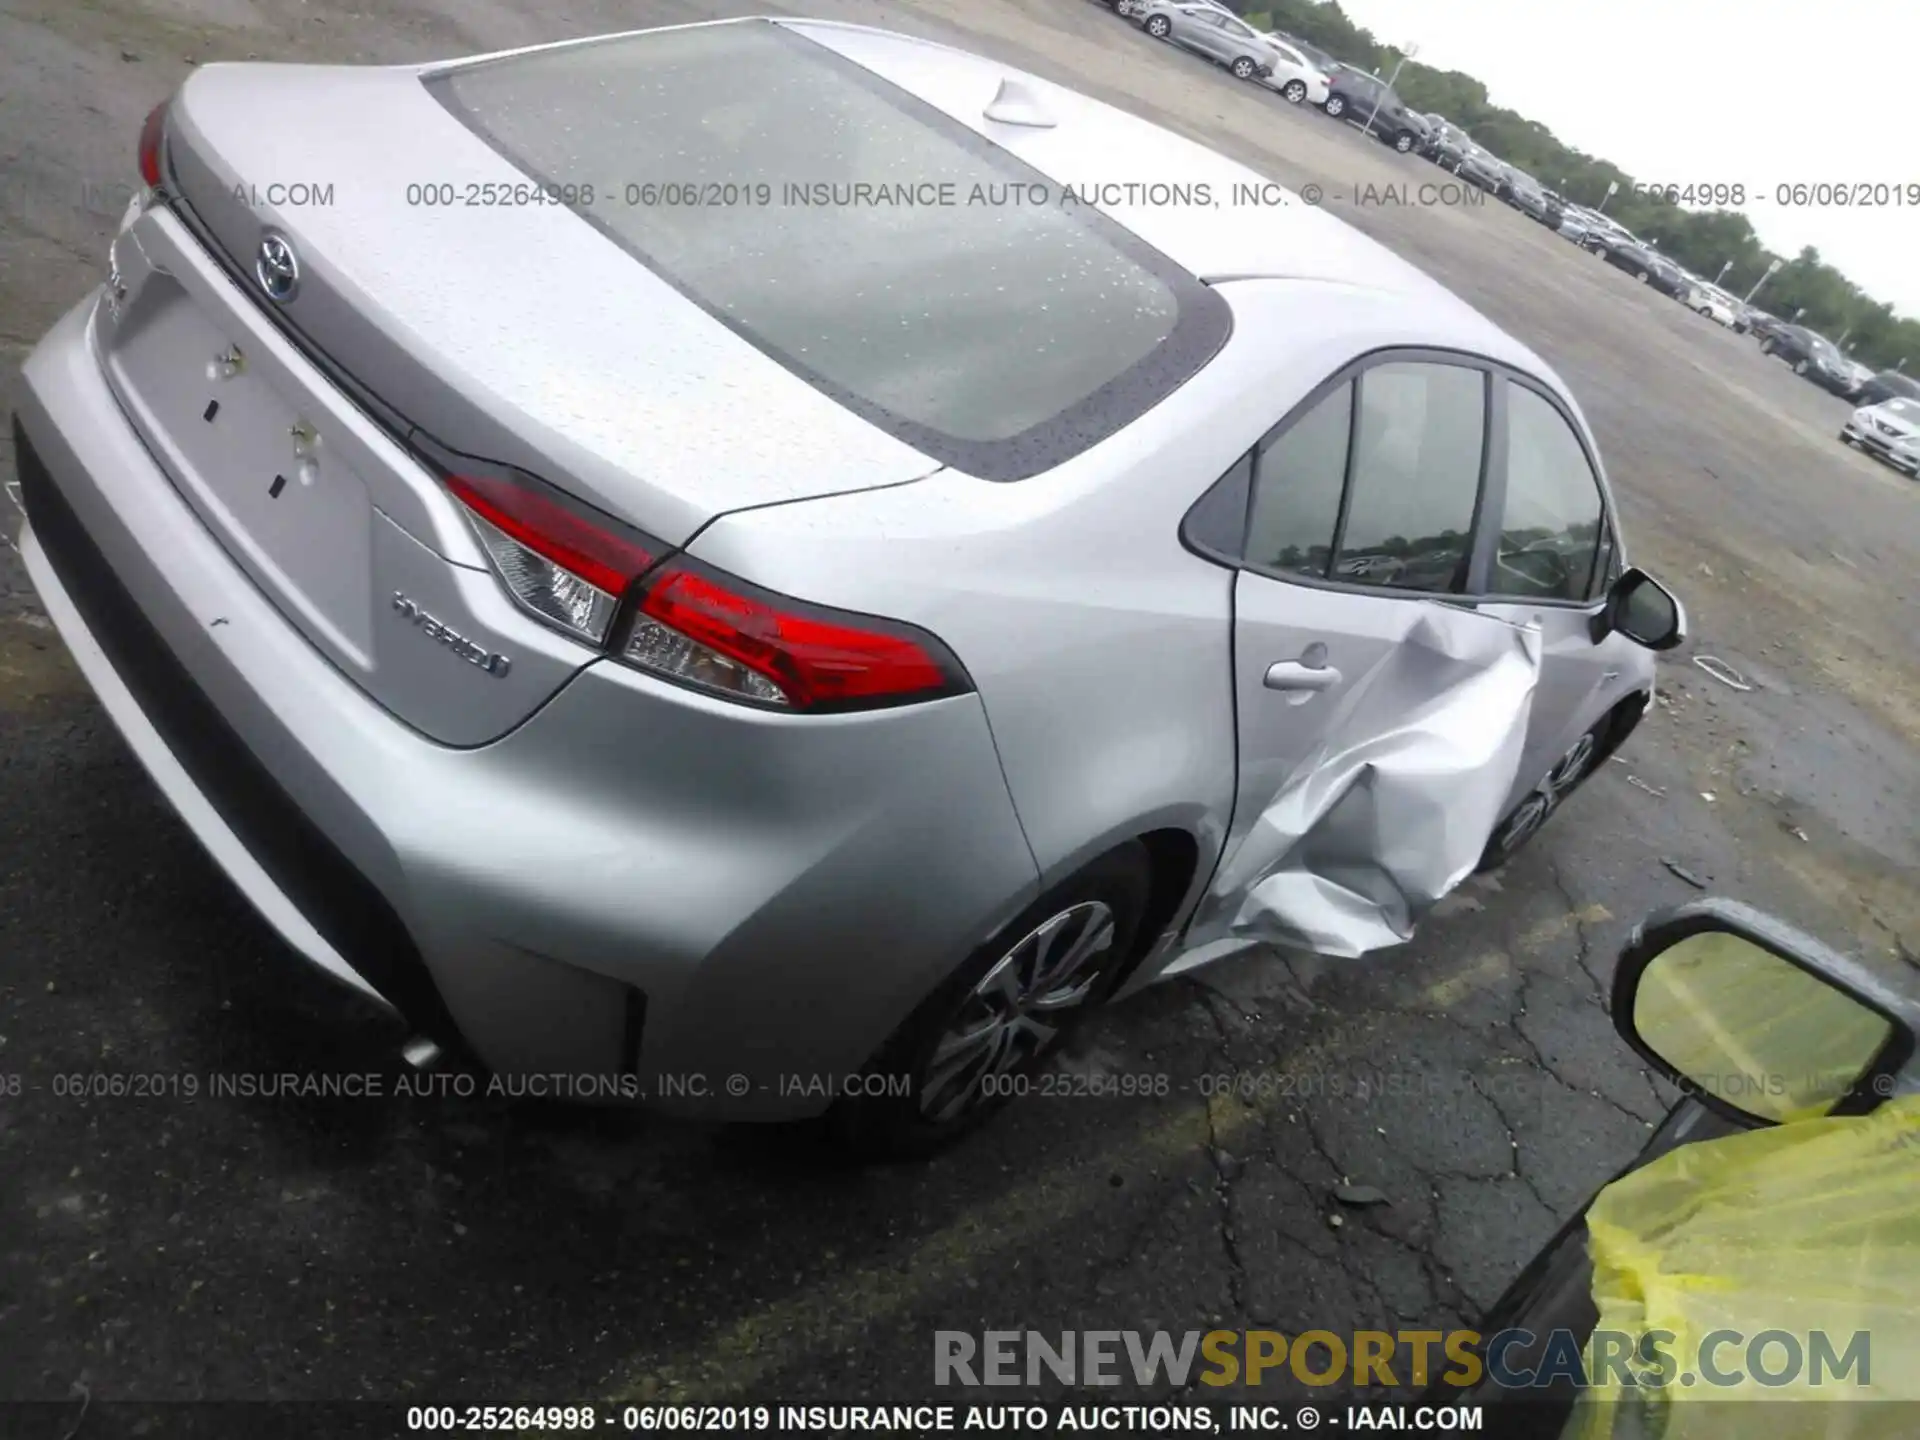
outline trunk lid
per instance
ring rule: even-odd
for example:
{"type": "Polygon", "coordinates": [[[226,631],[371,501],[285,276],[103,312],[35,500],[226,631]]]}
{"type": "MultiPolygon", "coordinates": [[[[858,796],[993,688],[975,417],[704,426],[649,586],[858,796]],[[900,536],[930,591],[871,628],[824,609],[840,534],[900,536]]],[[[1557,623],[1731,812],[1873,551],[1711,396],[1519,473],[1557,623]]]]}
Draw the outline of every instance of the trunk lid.
{"type": "Polygon", "coordinates": [[[172,102],[167,131],[168,187],[179,203],[142,212],[120,234],[95,331],[101,362],[131,422],[213,534],[307,640],[398,717],[446,744],[481,745],[517,725],[598,652],[521,611],[498,583],[466,515],[409,441],[425,433],[446,449],[525,469],[676,548],[728,510],[913,481],[938,463],[855,415],[746,343],[564,207],[535,200],[528,181],[427,93],[419,69],[218,65],[195,72],[172,102]],[[267,235],[280,236],[295,258],[298,288],[276,302],[256,268],[267,235]]]}
{"type": "MultiPolygon", "coordinates": [[[[676,546],[723,511],[901,482],[930,473],[936,462],[861,420],[755,349],[530,181],[432,97],[422,80],[432,67],[214,65],[195,72],[178,95],[169,121],[168,160],[180,195],[239,276],[250,277],[265,230],[282,233],[299,257],[299,290],[274,312],[376,399],[453,449],[529,469],[676,546]]],[[[594,178],[599,204],[626,204],[627,175],[594,178]]]]}

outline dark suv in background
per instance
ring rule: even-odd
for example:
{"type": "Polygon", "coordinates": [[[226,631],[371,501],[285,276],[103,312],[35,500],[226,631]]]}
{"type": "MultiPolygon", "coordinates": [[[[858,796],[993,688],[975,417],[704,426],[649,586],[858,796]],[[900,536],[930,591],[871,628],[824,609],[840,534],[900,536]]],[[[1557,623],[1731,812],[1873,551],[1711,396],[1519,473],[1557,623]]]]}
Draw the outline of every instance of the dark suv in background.
{"type": "Polygon", "coordinates": [[[1328,97],[1322,108],[1331,117],[1357,124],[1402,153],[1413,153],[1424,143],[1428,134],[1428,126],[1383,80],[1344,66],[1332,74],[1328,97]]]}
{"type": "Polygon", "coordinates": [[[1850,398],[1859,388],[1850,365],[1836,346],[1824,337],[1802,326],[1788,324],[1761,340],[1762,354],[1775,355],[1790,365],[1796,373],[1836,395],[1850,398]]]}

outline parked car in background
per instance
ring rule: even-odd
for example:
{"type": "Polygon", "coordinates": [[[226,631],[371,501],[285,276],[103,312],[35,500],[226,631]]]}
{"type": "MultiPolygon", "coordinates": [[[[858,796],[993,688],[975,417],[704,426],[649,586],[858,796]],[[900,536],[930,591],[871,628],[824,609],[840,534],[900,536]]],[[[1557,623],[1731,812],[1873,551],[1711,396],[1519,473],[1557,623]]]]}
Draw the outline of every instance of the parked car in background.
{"type": "Polygon", "coordinates": [[[1621,244],[1638,246],[1642,243],[1635,234],[1609,216],[1597,210],[1588,210],[1587,214],[1589,222],[1587,234],[1582,245],[1597,255],[1604,256],[1610,247],[1621,244]]]}
{"type": "Polygon", "coordinates": [[[1270,42],[1237,16],[1205,0],[1155,0],[1135,14],[1143,29],[1152,37],[1173,43],[1217,62],[1240,80],[1263,81],[1279,62],[1270,42]]]}
{"type": "Polygon", "coordinates": [[[1424,121],[1381,79],[1349,67],[1343,67],[1330,78],[1330,92],[1322,108],[1328,116],[1358,125],[1402,153],[1412,153],[1422,142],[1427,133],[1424,121]]]}
{"type": "Polygon", "coordinates": [[[1540,223],[1557,230],[1564,213],[1563,209],[1533,177],[1514,167],[1508,167],[1508,203],[1540,223]]]}
{"type": "Polygon", "coordinates": [[[1748,330],[1751,335],[1762,343],[1763,352],[1767,339],[1776,338],[1789,327],[1789,322],[1762,310],[1749,306],[1747,312],[1748,330]]]}
{"type": "Polygon", "coordinates": [[[1330,77],[1323,69],[1313,62],[1300,50],[1275,33],[1267,32],[1262,35],[1273,57],[1273,68],[1263,79],[1263,83],[1291,103],[1323,105],[1330,92],[1330,77]]]}
{"type": "Polygon", "coordinates": [[[1871,367],[1849,357],[1845,357],[1854,383],[1852,397],[1857,398],[1866,385],[1874,378],[1874,372],[1871,367]]]}
{"type": "Polygon", "coordinates": [[[1429,115],[1430,128],[1427,142],[1421,153],[1444,169],[1454,170],[1474,146],[1467,132],[1440,117],[1429,115]]]}
{"type": "Polygon", "coordinates": [[[1906,474],[1920,478],[1920,398],[1899,396],[1857,408],[1839,434],[1841,441],[1861,449],[1885,461],[1906,474]]]}
{"type": "Polygon", "coordinates": [[[1334,72],[1343,67],[1336,57],[1319,47],[1283,31],[1270,32],[1273,38],[1295,50],[1311,65],[1330,78],[1334,72]]]}
{"type": "Polygon", "coordinates": [[[1584,207],[1568,206],[1563,212],[1558,230],[1561,235],[1574,243],[1583,245],[1597,227],[1593,214],[1584,207]]]}
{"type": "Polygon", "coordinates": [[[1862,405],[1871,405],[1897,397],[1920,399],[1920,380],[1902,372],[1889,370],[1880,372],[1866,382],[1857,398],[1862,405]]]}
{"type": "Polygon", "coordinates": [[[1777,333],[1768,335],[1761,343],[1761,353],[1775,356],[1791,366],[1795,373],[1842,397],[1851,397],[1861,388],[1850,364],[1832,342],[1807,327],[1788,324],[1779,327],[1777,333]]]}
{"type": "Polygon", "coordinates": [[[1608,262],[1632,275],[1636,280],[1674,298],[1683,297],[1690,283],[1680,266],[1643,243],[1637,242],[1611,241],[1605,245],[1602,254],[1608,262]]]}
{"type": "Polygon", "coordinates": [[[1683,299],[1689,308],[1728,328],[1739,328],[1741,308],[1739,302],[1726,292],[1707,282],[1694,280],[1687,287],[1683,299]]]}
{"type": "Polygon", "coordinates": [[[1460,178],[1474,184],[1497,198],[1505,198],[1508,181],[1505,167],[1498,159],[1477,145],[1472,145],[1454,168],[1460,178]]]}

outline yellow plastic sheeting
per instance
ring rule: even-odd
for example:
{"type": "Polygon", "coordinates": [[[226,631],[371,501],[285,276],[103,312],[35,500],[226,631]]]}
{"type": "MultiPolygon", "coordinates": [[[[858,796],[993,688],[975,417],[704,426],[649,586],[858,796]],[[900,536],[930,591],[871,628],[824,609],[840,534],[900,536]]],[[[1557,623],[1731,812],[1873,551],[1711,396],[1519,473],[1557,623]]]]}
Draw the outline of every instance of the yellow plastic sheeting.
{"type": "Polygon", "coordinates": [[[1871,1116],[1809,1120],[1682,1147],[1604,1189],[1588,1215],[1599,1323],[1588,1356],[1589,1387],[1566,1433],[1568,1440],[1767,1440],[1784,1437],[1910,1440],[1920,1433],[1920,1096],[1889,1102],[1871,1116]],[[1639,1337],[1658,1331],[1672,1379],[1662,1386],[1623,1385],[1598,1354],[1608,1333],[1639,1337]],[[1736,1332],[1703,1357],[1703,1342],[1717,1332],[1736,1332]],[[1711,1383],[1703,1358],[1722,1376],[1739,1375],[1736,1384],[1711,1383]],[[1770,1330],[1790,1337],[1754,1344],[1770,1330]]]}

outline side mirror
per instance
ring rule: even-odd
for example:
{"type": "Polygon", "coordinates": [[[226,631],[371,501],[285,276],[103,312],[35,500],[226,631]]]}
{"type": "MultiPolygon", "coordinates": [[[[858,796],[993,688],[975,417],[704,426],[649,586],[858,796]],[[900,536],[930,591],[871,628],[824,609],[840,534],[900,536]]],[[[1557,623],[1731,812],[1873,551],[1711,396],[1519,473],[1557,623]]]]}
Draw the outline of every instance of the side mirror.
{"type": "Polygon", "coordinates": [[[1614,980],[1612,1010],[1616,1030],[1653,1066],[1706,1106],[1745,1123],[1773,1124],[1870,1110],[1895,1091],[1896,1077],[1914,1052],[1920,1008],[1870,970],[1760,912],[1733,902],[1708,899],[1655,915],[1638,929],[1620,959],[1614,980]]]}
{"type": "Polygon", "coordinates": [[[1646,572],[1629,566],[1614,583],[1603,609],[1594,624],[1596,642],[1616,632],[1651,650],[1664,651],[1682,644],[1686,638],[1686,620],[1684,608],[1678,598],[1646,572]]]}

